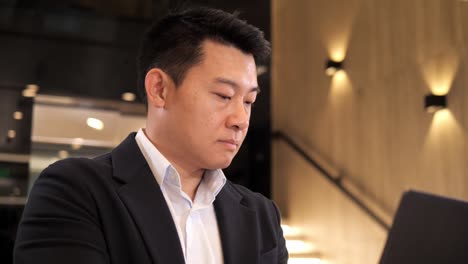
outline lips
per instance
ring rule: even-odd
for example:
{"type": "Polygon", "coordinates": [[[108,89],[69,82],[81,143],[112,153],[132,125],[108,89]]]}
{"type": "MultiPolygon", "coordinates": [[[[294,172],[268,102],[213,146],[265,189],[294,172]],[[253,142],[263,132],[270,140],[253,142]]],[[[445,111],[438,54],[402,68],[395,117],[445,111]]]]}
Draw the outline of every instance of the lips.
{"type": "Polygon", "coordinates": [[[232,139],[228,139],[226,140],[222,140],[218,141],[220,142],[226,146],[228,148],[233,150],[237,149],[240,144],[240,142],[232,139]]]}

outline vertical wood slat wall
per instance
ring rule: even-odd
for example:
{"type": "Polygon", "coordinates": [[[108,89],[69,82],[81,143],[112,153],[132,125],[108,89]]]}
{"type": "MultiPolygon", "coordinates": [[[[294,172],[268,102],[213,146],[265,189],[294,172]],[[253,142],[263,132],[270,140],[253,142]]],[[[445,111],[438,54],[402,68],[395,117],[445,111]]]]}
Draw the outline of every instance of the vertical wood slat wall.
{"type": "MultiPolygon", "coordinates": [[[[363,193],[393,214],[396,209],[402,192],[411,188],[468,200],[468,164],[467,160],[468,92],[468,2],[455,0],[272,0],[273,34],[272,93],[273,127],[283,131],[302,142],[332,164],[363,193]],[[424,96],[430,92],[448,93],[448,109],[434,114],[427,114],[423,107],[424,96]],[[325,60],[330,57],[339,59],[344,57],[345,71],[331,78],[324,74],[325,60]]],[[[318,183],[314,171],[301,165],[300,157],[293,154],[282,143],[275,143],[273,150],[273,196],[291,223],[303,226],[309,235],[324,234],[313,230],[335,228],[335,234],[322,239],[324,247],[337,247],[324,252],[333,255],[337,263],[375,263],[380,253],[369,256],[367,251],[380,251],[385,239],[381,231],[370,231],[365,220],[359,227],[360,217],[330,190],[318,183]],[[326,225],[325,221],[319,221],[323,215],[330,215],[328,227],[312,225],[326,225]],[[308,208],[320,209],[306,213],[296,212],[308,208]],[[340,214],[328,214],[327,210],[339,210],[340,214]],[[343,252],[354,256],[340,256],[339,248],[343,252]],[[353,239],[364,242],[350,245],[353,239]],[[349,221],[356,223],[351,232],[349,221]],[[375,247],[371,246],[365,241],[374,241],[375,247]]]]}

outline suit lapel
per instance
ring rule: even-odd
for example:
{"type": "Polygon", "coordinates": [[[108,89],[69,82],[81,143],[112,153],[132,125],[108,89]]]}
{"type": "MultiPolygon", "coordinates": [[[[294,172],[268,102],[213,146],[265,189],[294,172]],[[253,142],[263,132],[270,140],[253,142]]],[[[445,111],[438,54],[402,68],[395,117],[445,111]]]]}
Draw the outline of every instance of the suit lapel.
{"type": "Polygon", "coordinates": [[[228,182],[217,196],[214,204],[221,238],[225,264],[233,264],[244,263],[248,260],[256,260],[257,258],[258,246],[256,224],[256,213],[250,209],[241,204],[242,196],[237,192],[233,188],[228,182]]]}
{"type": "Polygon", "coordinates": [[[126,206],[134,220],[138,228],[155,263],[165,264],[166,263],[181,264],[185,263],[179,238],[170,212],[160,189],[150,169],[135,140],[135,134],[133,133],[112,152],[112,160],[114,173],[114,177],[124,183],[117,190],[122,200],[126,206]]]}

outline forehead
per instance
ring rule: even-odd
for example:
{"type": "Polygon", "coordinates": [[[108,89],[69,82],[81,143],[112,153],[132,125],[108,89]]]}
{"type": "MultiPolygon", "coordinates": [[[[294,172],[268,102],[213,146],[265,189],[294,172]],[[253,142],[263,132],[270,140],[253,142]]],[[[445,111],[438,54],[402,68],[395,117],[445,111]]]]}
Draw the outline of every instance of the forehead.
{"type": "Polygon", "coordinates": [[[246,86],[246,88],[258,87],[257,83],[256,66],[254,58],[252,54],[247,54],[232,45],[228,45],[209,40],[207,40],[202,43],[202,51],[203,55],[200,63],[191,68],[195,74],[202,75],[209,78],[218,79],[220,78],[230,80],[236,82],[240,86],[246,86]]]}

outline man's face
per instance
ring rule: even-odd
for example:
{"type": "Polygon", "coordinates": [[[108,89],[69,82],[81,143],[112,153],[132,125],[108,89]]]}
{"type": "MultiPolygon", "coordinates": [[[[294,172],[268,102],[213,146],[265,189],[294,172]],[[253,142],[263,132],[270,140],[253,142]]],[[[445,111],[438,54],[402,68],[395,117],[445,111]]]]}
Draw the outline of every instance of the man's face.
{"type": "Polygon", "coordinates": [[[252,55],[246,54],[234,47],[211,41],[204,41],[203,46],[204,56],[202,62],[189,69],[182,84],[178,87],[169,90],[165,106],[167,117],[166,121],[171,146],[172,158],[189,166],[196,169],[213,169],[224,168],[228,166],[238,151],[248,131],[252,105],[255,101],[258,93],[258,88],[255,62],[252,55]]]}

